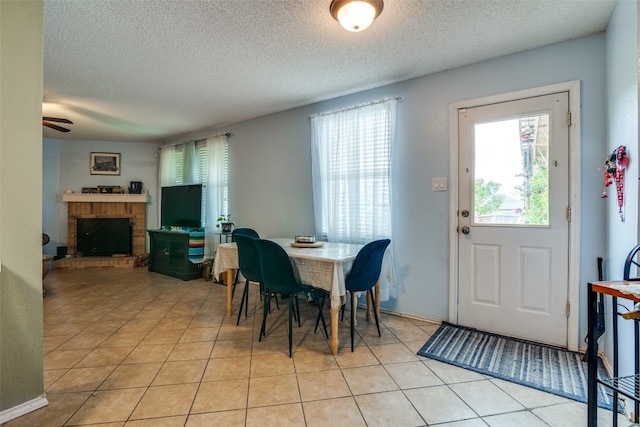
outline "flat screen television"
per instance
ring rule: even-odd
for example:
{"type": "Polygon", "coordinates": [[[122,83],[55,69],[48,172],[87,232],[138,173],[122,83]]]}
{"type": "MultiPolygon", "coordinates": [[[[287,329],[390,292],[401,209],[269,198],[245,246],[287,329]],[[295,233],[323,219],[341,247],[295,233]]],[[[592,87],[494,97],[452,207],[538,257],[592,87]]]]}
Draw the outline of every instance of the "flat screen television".
{"type": "Polygon", "coordinates": [[[202,204],[202,184],[194,184],[192,185],[169,186],[161,188],[161,226],[164,228],[176,227],[191,228],[201,228],[202,204]]]}

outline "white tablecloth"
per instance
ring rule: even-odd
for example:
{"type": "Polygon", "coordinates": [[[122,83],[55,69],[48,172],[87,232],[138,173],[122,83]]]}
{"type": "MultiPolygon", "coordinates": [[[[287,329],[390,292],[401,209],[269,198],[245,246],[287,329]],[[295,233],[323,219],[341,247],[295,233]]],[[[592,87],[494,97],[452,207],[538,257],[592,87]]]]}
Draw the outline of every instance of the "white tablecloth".
{"type": "Polygon", "coordinates": [[[625,282],[625,284],[617,285],[611,285],[610,288],[617,290],[626,295],[631,295],[636,298],[640,299],[640,284],[633,283],[629,282],[625,282]]]}
{"type": "MultiPolygon", "coordinates": [[[[301,283],[325,290],[330,292],[332,309],[339,309],[343,302],[346,293],[345,286],[345,276],[350,270],[357,254],[363,246],[354,244],[327,242],[323,242],[323,246],[315,248],[300,248],[290,246],[294,239],[284,238],[269,239],[279,244],[286,250],[294,267],[294,272],[301,283]]],[[[221,273],[230,269],[238,269],[238,257],[236,243],[225,243],[219,245],[214,260],[214,277],[218,278],[221,273]]],[[[381,277],[381,286],[380,299],[384,301],[389,299],[389,286],[393,284],[393,269],[390,249],[388,248],[384,256],[381,277]]]]}

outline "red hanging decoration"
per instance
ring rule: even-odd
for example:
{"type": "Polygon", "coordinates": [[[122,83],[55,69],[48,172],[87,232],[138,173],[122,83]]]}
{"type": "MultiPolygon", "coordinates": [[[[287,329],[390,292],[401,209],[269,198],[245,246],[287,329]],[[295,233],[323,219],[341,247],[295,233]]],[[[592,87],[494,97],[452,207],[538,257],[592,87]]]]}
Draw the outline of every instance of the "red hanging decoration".
{"type": "Polygon", "coordinates": [[[621,145],[609,155],[605,161],[604,170],[604,188],[601,198],[608,198],[606,188],[616,182],[616,188],[619,211],[619,217],[620,221],[624,221],[623,209],[624,201],[624,172],[630,162],[629,158],[626,151],[626,147],[621,145]]]}

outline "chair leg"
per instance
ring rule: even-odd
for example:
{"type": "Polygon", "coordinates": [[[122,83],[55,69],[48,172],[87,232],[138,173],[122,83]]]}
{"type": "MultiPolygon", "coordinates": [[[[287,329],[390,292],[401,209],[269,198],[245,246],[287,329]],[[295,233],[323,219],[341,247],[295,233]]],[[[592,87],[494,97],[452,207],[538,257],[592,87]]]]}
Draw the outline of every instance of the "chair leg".
{"type": "Polygon", "coordinates": [[[357,296],[356,292],[350,292],[351,294],[351,323],[350,327],[351,341],[351,350],[353,353],[354,349],[354,334],[355,328],[356,312],[357,296]]]}
{"type": "Polygon", "coordinates": [[[245,317],[248,317],[248,296],[249,284],[248,279],[245,283],[239,311],[238,313],[237,324],[238,326],[241,317],[243,306],[245,306],[245,317]]]}
{"type": "Polygon", "coordinates": [[[249,289],[250,291],[249,285],[249,281],[247,280],[245,284],[245,290],[244,288],[245,298],[245,317],[248,317],[248,303],[249,289]]]}
{"type": "MultiPolygon", "coordinates": [[[[299,321],[299,315],[298,317],[299,312],[299,308],[296,312],[295,308],[293,314],[293,318],[295,321],[299,321]]],[[[294,298],[293,294],[289,295],[288,294],[287,298],[294,298]]],[[[296,295],[296,299],[297,301],[297,297],[296,295]]]]}
{"type": "MultiPolygon", "coordinates": [[[[278,311],[280,310],[278,297],[276,293],[273,293],[269,296],[274,298],[276,304],[276,308],[278,311]]],[[[269,305],[269,313],[271,313],[271,305],[269,305]]]]}
{"type": "Polygon", "coordinates": [[[292,319],[293,321],[292,315],[295,309],[294,306],[293,297],[291,294],[289,297],[289,311],[288,326],[289,352],[289,356],[291,359],[292,355],[292,319]]]}
{"type": "Polygon", "coordinates": [[[323,326],[326,338],[328,339],[328,333],[325,319],[323,310],[325,297],[325,294],[315,291],[315,299],[316,299],[319,311],[316,321],[314,329],[314,333],[317,333],[317,329],[320,321],[322,321],[323,326]]]}
{"type": "Polygon", "coordinates": [[[240,269],[236,270],[235,275],[232,282],[232,299],[235,294],[235,291],[238,280],[239,270],[240,269]]]}
{"type": "MultiPolygon", "coordinates": [[[[263,300],[263,296],[268,292],[265,288],[263,283],[261,281],[260,284],[260,297],[261,301],[263,300]]],[[[279,306],[278,299],[276,294],[272,294],[275,298],[277,308],[279,311],[279,306]]],[[[271,311],[271,307],[270,304],[268,308],[270,314],[271,311]]]]}
{"type": "Polygon", "coordinates": [[[260,335],[259,336],[259,341],[261,341],[262,337],[267,335],[266,334],[266,320],[268,312],[268,308],[270,305],[270,293],[266,292],[268,293],[265,293],[263,309],[263,319],[261,327],[260,335]]]}
{"type": "MultiPolygon", "coordinates": [[[[295,310],[297,314],[297,318],[298,326],[301,327],[301,322],[299,305],[299,301],[298,294],[295,294],[294,299],[295,297],[295,310]]],[[[290,297],[291,299],[291,296],[290,297]]]]}
{"type": "Polygon", "coordinates": [[[322,304],[318,301],[319,312],[316,318],[316,320],[314,328],[314,333],[317,333],[317,329],[319,325],[321,318],[321,306],[322,304]]]}
{"type": "Polygon", "coordinates": [[[369,288],[370,297],[371,295],[372,306],[376,323],[377,329],[379,336],[381,336],[381,333],[379,323],[378,314],[376,308],[376,302],[373,290],[369,288]]]}

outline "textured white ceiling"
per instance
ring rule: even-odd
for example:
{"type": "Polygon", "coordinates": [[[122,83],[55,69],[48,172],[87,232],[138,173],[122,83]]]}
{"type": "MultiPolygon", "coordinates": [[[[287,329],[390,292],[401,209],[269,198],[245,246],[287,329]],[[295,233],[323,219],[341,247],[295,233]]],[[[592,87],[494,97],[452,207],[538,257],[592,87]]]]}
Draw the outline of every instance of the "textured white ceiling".
{"type": "Polygon", "coordinates": [[[44,27],[44,115],[70,118],[74,123],[66,134],[43,128],[44,137],[71,139],[118,141],[157,141],[192,131],[216,127],[520,51],[604,31],[615,5],[615,0],[385,0],[384,11],[368,30],[358,33],[346,32],[329,14],[330,0],[45,0],[44,27]]]}

